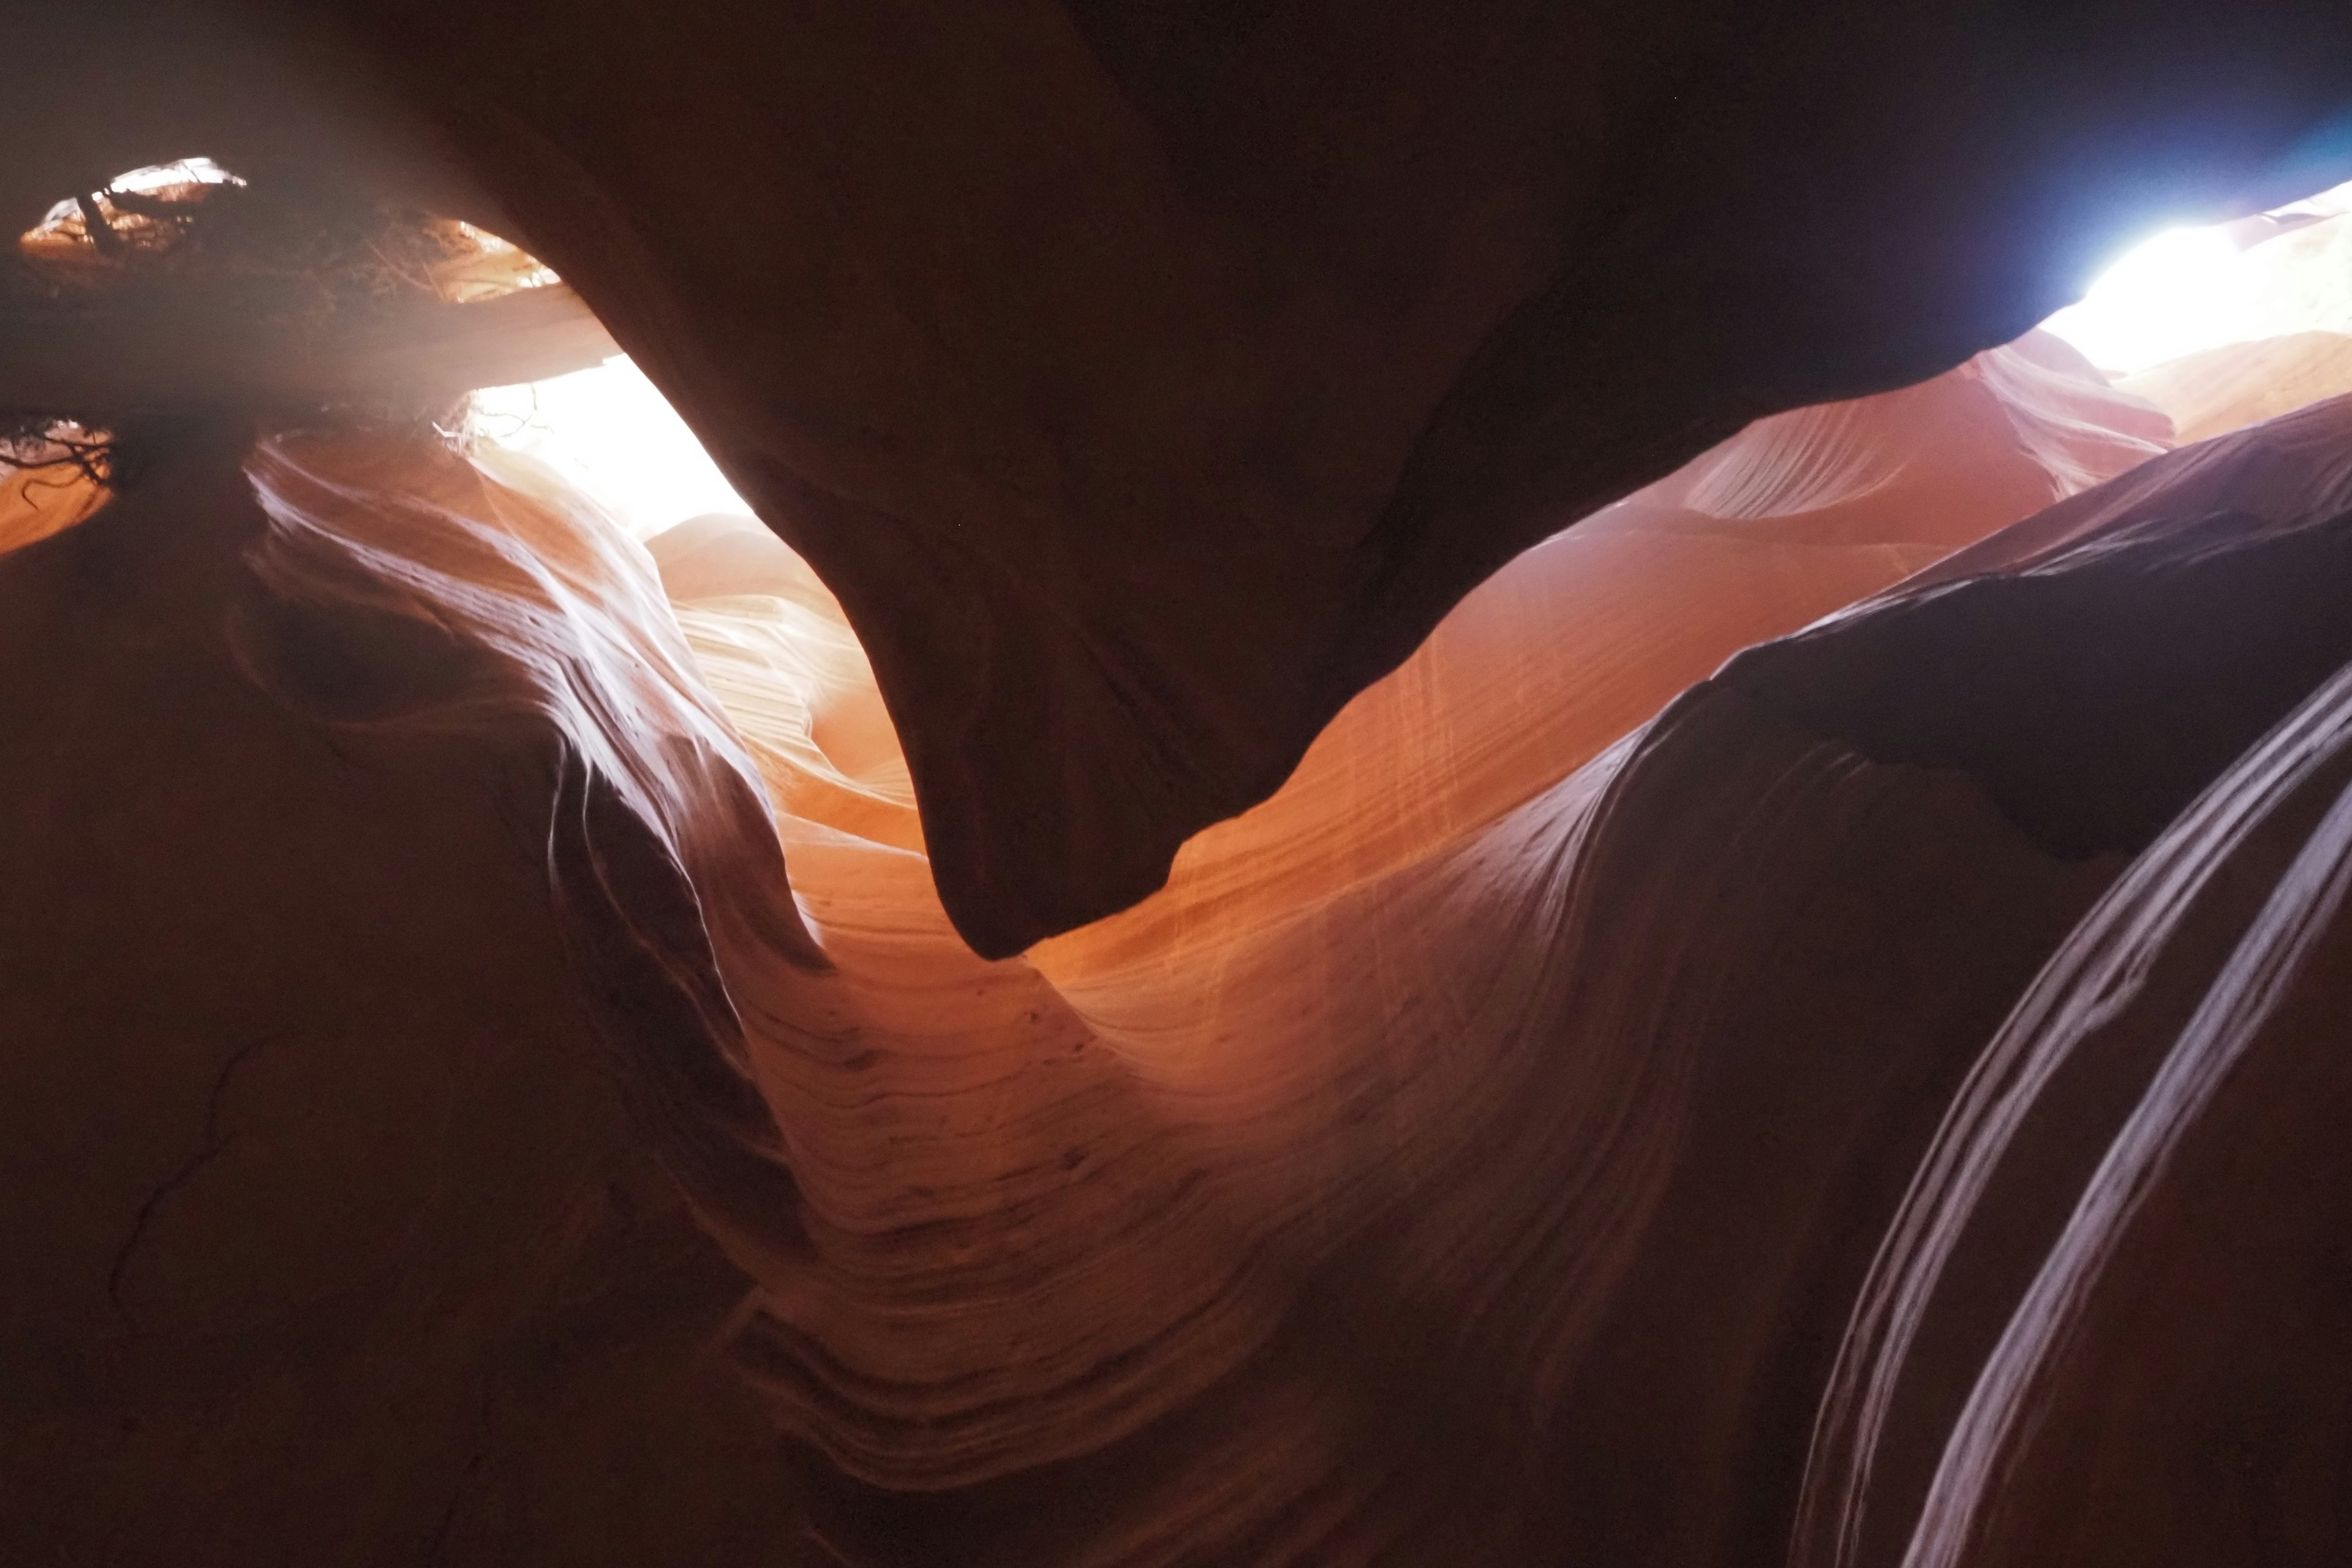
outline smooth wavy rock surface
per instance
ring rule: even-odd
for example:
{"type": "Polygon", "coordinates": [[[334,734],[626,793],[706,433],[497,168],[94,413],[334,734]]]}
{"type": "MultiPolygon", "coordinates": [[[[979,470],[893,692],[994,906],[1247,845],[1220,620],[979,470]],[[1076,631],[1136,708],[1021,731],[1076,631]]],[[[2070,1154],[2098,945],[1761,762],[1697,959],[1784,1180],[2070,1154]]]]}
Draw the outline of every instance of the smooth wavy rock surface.
{"type": "MultiPolygon", "coordinates": [[[[817,616],[788,566],[713,523],[654,548],[669,579],[702,589],[679,619],[770,778],[803,905],[836,970],[743,1016],[789,1089],[775,1100],[810,1210],[816,1268],[770,1271],[744,1352],[787,1422],[853,1480],[834,1528],[886,1559],[992,1562],[1509,1560],[1612,1519],[1632,1539],[1642,1506],[1613,1499],[1571,1526],[1539,1507],[1544,1476],[1578,1442],[1571,1394],[1627,1276],[1698,1196],[1673,1197],[1696,1059],[1720,1030],[1796,1029],[1786,1009],[1837,1008],[1848,1051],[1912,1015],[1906,985],[1958,986],[1947,1022],[1917,1032],[1918,1058],[1809,1109],[1840,1146],[1873,1117],[1928,1112],[1880,1100],[1964,1059],[2108,872],[2040,855],[1960,782],[1882,768],[1735,702],[1644,761],[1633,742],[1580,767],[1738,646],[1810,619],[2160,448],[2162,416],[2111,392],[2065,346],[2040,338],[1911,392],[1766,420],[1690,469],[1528,555],[1465,603],[1415,659],[1350,708],[1275,802],[1198,843],[1200,879],[1018,961],[983,963],[955,940],[907,842],[866,832],[877,804],[844,791],[858,766],[813,737],[858,710],[858,689],[799,626],[817,616]],[[1931,903],[1938,878],[1982,921],[1940,983],[1926,931],[1857,933],[1858,909],[1931,903]],[[1871,949],[1833,999],[1791,997],[1779,965],[1815,976],[1848,942],[1871,949]],[[1609,603],[1677,605],[1668,627],[1598,614],[1609,603]],[[1107,1511],[1083,1529],[1050,1505],[1075,1488],[1107,1511]],[[1833,910],[1813,903],[1847,865],[1872,868],[1833,910]],[[761,623],[809,651],[746,658],[761,623]],[[1723,767],[1710,748],[1741,743],[1762,754],[1723,767]],[[1779,935],[1812,919],[1823,948],[1779,935]]],[[[1832,1156],[1776,1174],[1752,1152],[1736,1181],[1777,1192],[1796,1231],[1856,1174],[1832,1156]]]]}
{"type": "Polygon", "coordinates": [[[1572,772],[1744,647],[1790,631],[1929,565],[1955,549],[2135,466],[2171,445],[2169,422],[2137,399],[2115,393],[2070,344],[2039,331],[1913,389],[1768,417],[1664,479],[1526,552],[1470,596],[1407,663],[1345,709],[1271,802],[1200,834],[1179,854],[1169,887],[1134,909],[1047,945],[1046,955],[1128,952],[1161,956],[1195,940],[1220,940],[1295,912],[1303,889],[1336,893],[1455,841],[1572,772]]]}
{"type": "MultiPolygon", "coordinates": [[[[709,1351],[744,1288],[709,1233],[738,1202],[772,1231],[793,1222],[769,1118],[719,1050],[726,1016],[703,932],[726,909],[690,893],[684,865],[722,888],[707,855],[780,888],[783,872],[739,744],[699,691],[648,563],[626,539],[415,441],[221,441],[178,452],[89,521],[0,558],[0,1210],[9,1286],[0,1292],[0,1558],[13,1563],[703,1563],[800,1561],[797,1490],[752,1403],[709,1351]],[[698,1225],[680,1191],[724,1195],[698,1225]]],[[[786,900],[765,910],[774,951],[811,959],[786,900]]]]}
{"type": "MultiPolygon", "coordinates": [[[[21,230],[89,181],[196,150],[254,176],[341,184],[486,226],[555,267],[693,426],[739,490],[839,592],[904,738],[943,904],[978,951],[1007,955],[1147,897],[1192,835],[1272,796],[1339,709],[1412,653],[1460,599],[1522,551],[1773,413],[1907,385],[1952,368],[2048,315],[2116,245],[2159,222],[2260,211],[2343,178],[2352,15],[2338,0],[2079,0],[2046,6],[1420,0],[843,0],[817,6],[698,0],[79,0],[25,11],[16,54],[77,67],[29,72],[1,105],[0,211],[21,230]]],[[[131,375],[166,334],[134,333],[122,354],[42,353],[26,321],[0,324],[0,405],[47,410],[68,389],[105,426],[147,392],[209,408],[271,378],[131,375]]]]}
{"type": "MultiPolygon", "coordinates": [[[[2053,1455],[2046,1477],[1926,1458],[1989,1418],[1957,1408],[2019,1298],[2001,1284],[2053,1256],[2046,1226],[2101,1151],[2116,1083],[2064,1084],[2036,1110],[2082,1133],[2021,1215],[1987,1213],[1995,1257],[1954,1274],[1957,1321],[1890,1340],[1873,1316],[1959,1136],[2034,1016],[2134,899],[2181,890],[2168,857],[2211,837],[2208,782],[2303,741],[2262,738],[2352,654],[2341,595],[2352,580],[2352,406],[2340,405],[2148,464],[1969,552],[1978,561],[1741,657],[1633,737],[1499,819],[1401,868],[1202,941],[1095,942],[1087,931],[995,966],[961,955],[908,856],[787,817],[797,887],[836,969],[822,1026],[842,1059],[814,1059],[807,992],[754,1026],[799,1089],[775,1100],[804,1184],[816,1268],[771,1270],[741,1349],[782,1415],[855,1483],[827,1499],[827,1533],[860,1561],[1005,1563],[1776,1563],[1790,1549],[1872,1562],[1964,1543],[1991,1487],[2071,1499],[2074,1461],[2053,1455]],[[1872,1425],[1851,1429],[1858,1362],[1892,1361],[1872,1425]]],[[[2236,1411],[2226,1337],[2167,1319],[2219,1381],[2183,1391],[2152,1373],[2142,1395],[2193,1472],[2196,1425],[2236,1411]]],[[[2098,1559],[2151,1542],[2134,1488],[2158,1484],[2122,1458],[2104,1513],[2052,1515],[2069,1552],[2098,1559]]],[[[2260,1482],[2321,1508],[2325,1423],[2294,1436],[2260,1482]]],[[[2240,1489],[2173,1505],[2204,1551],[2224,1548],[2240,1489]]],[[[2321,1217],[2299,1216],[2273,1265],[2325,1255],[2321,1217]]],[[[2344,1542],[2322,1516],[2288,1561],[2321,1563],[2344,1542]]]]}
{"type": "MultiPolygon", "coordinates": [[[[2170,361],[2117,382],[2118,386],[2161,407],[2172,417],[2182,441],[2197,441],[2229,433],[2352,391],[2352,333],[2310,330],[2228,344],[2170,361]]],[[[2352,274],[2352,258],[2347,258],[2347,274],[2352,274]]]]}
{"type": "MultiPolygon", "coordinates": [[[[2195,651],[2124,653],[2104,679],[2186,703],[2163,745],[2039,746],[2042,763],[2011,773],[2009,811],[2078,845],[2159,830],[2025,993],[1956,1094],[1856,1301],[1815,1431],[1792,1563],[1941,1564],[2082,1561],[2243,1564],[2334,1562],[2352,1542],[2341,1481],[2352,1368],[2341,1352],[2351,1300],[2340,1266],[2346,1170],[2339,1142],[2315,1131],[2347,1110],[2340,1019],[2351,756],[2338,563],[2352,551],[2352,401],[2339,400],[2229,440],[2183,451],[2074,505],[2073,527],[2022,530],[1944,568],[1983,567],[2005,543],[2017,595],[2060,595],[2086,573],[2133,573],[2146,583],[2150,620],[2200,628],[2195,651]],[[2176,800],[2222,751],[2278,717],[2181,811],[2176,800]],[[2236,653],[2217,689],[2211,660],[2236,653]]],[[[1990,580],[1955,576],[1951,595],[1990,580]]]]}
{"type": "MultiPolygon", "coordinates": [[[[1008,962],[975,956],[940,909],[864,653],[796,564],[712,521],[648,554],[527,465],[486,470],[413,438],[307,438],[194,447],[85,524],[0,557],[5,713],[4,889],[8,1206],[21,1283],[1,1318],[11,1554],[171,1561],[1249,1564],[2332,1563],[2346,1543],[2326,1411],[2341,1410],[2335,1032],[2352,548],[2352,402],[2151,459],[1946,557],[1997,516],[1952,504],[1960,472],[2056,495],[2150,448],[2098,419],[2148,418],[2034,347],[1909,395],[1766,425],[1592,528],[1594,540],[1791,535],[1770,584],[1791,624],[1859,551],[1852,593],[1943,556],[1902,584],[1738,656],[1613,743],[1497,746],[1560,705],[1462,696],[1455,757],[1485,793],[1346,877],[1322,851],[1164,931],[1083,932],[1008,962]],[[1868,507],[1910,495],[1952,505],[1905,526],[1868,507]],[[1954,458],[1927,433],[2008,431],[1954,458]]],[[[1541,629],[1542,574],[1462,613],[1541,629]]],[[[1364,705],[1368,750],[1431,710],[1364,705]]]]}

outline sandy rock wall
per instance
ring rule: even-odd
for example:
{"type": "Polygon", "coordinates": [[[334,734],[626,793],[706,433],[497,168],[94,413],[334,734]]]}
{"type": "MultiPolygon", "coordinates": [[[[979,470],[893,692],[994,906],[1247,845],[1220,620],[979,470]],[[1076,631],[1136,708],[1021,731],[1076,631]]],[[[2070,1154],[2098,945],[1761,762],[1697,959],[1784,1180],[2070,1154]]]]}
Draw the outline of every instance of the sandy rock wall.
{"type": "MultiPolygon", "coordinates": [[[[2286,970],[2325,985],[2326,877],[2274,880],[2292,856],[2338,852],[2311,824],[2331,795],[2333,682],[2345,659],[2347,409],[2338,405],[2149,463],[2144,438],[2105,437],[2119,477],[1975,544],[1918,581],[1737,658],[1615,746],[1467,826],[1434,813],[1371,869],[1300,844],[1316,807],[1294,805],[1292,859],[1171,910],[1139,910],[993,965],[960,949],[907,849],[782,810],[796,885],[834,973],[745,1004],[748,1032],[803,1179],[814,1255],[766,1265],[739,1352],[774,1410],[838,1472],[815,1504],[824,1534],[860,1562],[2035,1562],[2049,1553],[2317,1563],[2342,1542],[2327,1491],[2329,1277],[2271,1292],[2142,1231],[2141,1252],[2217,1307],[2210,1320],[2105,1288],[2192,1377],[2142,1376],[2132,1406],[2176,1446],[2143,1456],[2100,1391],[2113,1360],[2039,1305],[2062,1279],[2084,1297],[2119,1243],[2101,1194],[2201,1114],[2158,1066],[2240,1005],[2215,976],[2262,900],[2310,913],[2286,970]],[[2034,1447],[2044,1405],[2095,1427],[2106,1464],[2085,1504],[2078,1455],[2034,1447]],[[2242,1352],[2273,1309],[2302,1349],[2242,1352]],[[2203,1433],[2242,1430],[2225,1485],[2203,1433]]],[[[1916,499],[1823,434],[1887,415],[1871,407],[1794,417],[1681,476],[1613,527],[1720,528],[1754,472],[1815,507],[1745,506],[1748,524],[1863,538],[1861,496],[1919,521],[1916,499]]],[[[1544,766],[1494,739],[1579,711],[1530,679],[1519,697],[1381,706],[1378,688],[1332,732],[1382,761],[1438,714],[1464,727],[1419,739],[1460,773],[1544,766]]],[[[2265,1222],[2264,1280],[2326,1256],[2325,1202],[2265,1222]]],[[[1539,551],[1457,612],[1458,624],[1544,602],[1539,551]]],[[[1448,627],[1391,683],[1442,691],[1448,627]]],[[[803,800],[790,748],[761,751],[774,799],[803,800]]],[[[1328,819],[1342,847],[1371,792],[1361,781],[1328,819]]],[[[794,688],[816,716],[845,688],[812,670],[794,688]]],[[[2327,1046],[2305,1032],[2304,1079],[2326,1100],[2327,1046]]],[[[2269,1187],[2207,1201],[2224,1230],[2269,1187]]]]}
{"type": "MultiPolygon", "coordinates": [[[[656,550],[671,580],[703,591],[679,616],[770,778],[802,900],[836,972],[744,1007],[803,1180],[816,1257],[767,1270],[743,1354],[785,1420],[853,1483],[825,1507],[836,1538],[882,1560],[1354,1562],[1400,1551],[1427,1561],[1509,1561],[1595,1541],[1651,1552],[1725,1551],[1726,1518],[1690,1509],[1678,1543],[1661,1498],[1599,1488],[1570,1512],[1547,1500],[1597,1422],[1630,1451],[1630,1407],[1665,1397],[1595,1371],[1760,1334],[1759,1301],[1837,1289],[1803,1258],[1858,1182],[1892,1203],[1902,1156],[1851,1148],[1873,1117],[1918,1120],[2114,867],[2040,853],[1959,780],[1890,768],[1729,700],[1627,779],[1636,746],[1608,743],[1744,641],[1796,625],[2159,449],[2165,422],[2038,342],[1907,394],[1764,422],[1691,469],[1522,559],[1464,605],[1412,662],[1351,707],[1276,801],[1188,848],[1198,870],[1135,910],[1005,963],[979,962],[954,939],[906,841],[862,831],[877,812],[814,736],[861,698],[814,637],[798,656],[747,660],[749,621],[785,634],[824,615],[785,561],[714,525],[656,550]],[[1709,1064],[1725,1042],[1761,1031],[1802,1051],[1830,1017],[1851,1061],[1904,1019],[1907,1055],[1827,1094],[1822,1077],[1780,1088],[1799,1124],[1765,1150],[1730,1128],[1789,1058],[1709,1064]],[[1651,1270],[1692,1266],[1672,1237],[1722,1233],[1717,1183],[1759,1194],[1734,1255],[1756,1274],[1704,1309],[1658,1302],[1651,1270]],[[1707,1071],[1726,1080],[1706,1139],[1729,1138],[1737,1174],[1677,1158],[1707,1071]],[[1879,929],[1864,911],[1941,900],[1980,922],[1879,929]],[[1677,606],[1666,628],[1566,612],[1611,601],[1677,606]],[[1846,954],[1853,977],[1811,995],[1781,966],[1818,984],[1846,954]],[[1819,1152],[1790,1171],[1771,1162],[1818,1133],[1819,1152]],[[1832,866],[1869,872],[1822,904],[1832,866]],[[1927,991],[1948,1009],[1937,1027],[1915,1027],[1927,991]],[[1080,1525],[1054,1501],[1076,1491],[1095,1500],[1080,1525]],[[1935,980],[1937,942],[1967,952],[1935,980]]],[[[1741,1420],[1695,1359],[1678,1381],[1691,1422],[1643,1424],[1663,1475],[1706,1471],[1739,1507],[1741,1420]]]]}
{"type": "MultiPolygon", "coordinates": [[[[426,444],[267,446],[234,432],[180,452],[88,522],[0,557],[0,795],[10,830],[0,837],[0,1217],[11,1281],[0,1308],[0,1556],[12,1563],[742,1563],[799,1552],[797,1494],[754,1405],[710,1351],[743,1287],[681,1192],[727,1190],[790,1224],[790,1186],[744,1124],[712,1037],[669,1027],[665,1011],[713,988],[699,923],[677,921],[681,829],[711,819],[740,752],[715,715],[694,726],[675,690],[686,657],[645,561],[426,444]]],[[[775,939],[795,952],[787,899],[775,939]]]]}
{"type": "Polygon", "coordinates": [[[0,556],[7,731],[5,933],[11,1232],[25,1280],[5,1307],[7,1542],[26,1560],[1143,1563],[2021,1563],[2050,1559],[2325,1563],[2346,1540],[2336,1508],[2336,1005],[2352,547],[2352,407],[2339,402],[2174,453],[2162,417],[2033,340],[1905,393],[1769,418],[1511,566],[1341,718],[1283,795],[1199,843],[1156,900],[1006,961],[975,954],[946,915],[875,672],[839,602],[766,537],[708,521],[646,552],[541,470],[407,437],[196,439],[89,520],[0,556]]]}

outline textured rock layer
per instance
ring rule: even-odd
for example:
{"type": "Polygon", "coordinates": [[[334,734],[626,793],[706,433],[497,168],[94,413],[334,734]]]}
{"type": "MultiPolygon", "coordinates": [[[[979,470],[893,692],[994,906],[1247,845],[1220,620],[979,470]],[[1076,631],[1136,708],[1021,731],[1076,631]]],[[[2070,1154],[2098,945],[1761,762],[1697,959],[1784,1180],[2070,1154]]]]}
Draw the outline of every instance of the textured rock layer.
{"type": "MultiPolygon", "coordinates": [[[[23,223],[115,171],[203,150],[259,180],[355,182],[519,238],[559,268],[698,430],[738,487],[842,596],[903,738],[944,906],[977,949],[999,956],[1130,904],[1158,888],[1187,837],[1273,794],[1336,711],[1410,654],[1460,598],[1518,552],[1772,412],[1916,383],[2012,338],[2080,288],[2095,260],[2160,219],[2260,209],[2343,179],[2352,16],[2336,0],[2080,0],[1900,6],[1388,0],[1013,0],[997,5],[406,0],[94,0],[35,9],[12,41],[35,69],[0,108],[12,148],[0,200],[23,223]]],[[[0,365],[83,370],[0,322],[0,365]]]]}
{"type": "MultiPolygon", "coordinates": [[[[0,1559],[23,1564],[497,1562],[737,1563],[798,1557],[796,1489],[751,1403],[709,1351],[743,1287],[679,1194],[722,1191],[789,1227],[790,1184],[739,1138],[774,1139],[691,1004],[725,1015],[680,866],[721,835],[734,875],[782,876],[721,723],[680,703],[695,686],[651,574],[631,546],[496,484],[430,446],[267,446],[231,434],[183,449],[91,521],[0,558],[0,1215],[12,1287],[0,1296],[0,1559]]],[[[799,952],[787,900],[773,939],[799,952]]]]}
{"type": "MultiPolygon", "coordinates": [[[[636,5],[541,14],[400,0],[288,48],[375,71],[336,166],[529,238],[673,393],[777,531],[703,518],[642,549],[542,469],[411,432],[283,434],[173,404],[115,500],[19,478],[0,500],[0,1556],[13,1563],[828,1563],[1024,1568],[1652,1563],[1685,1568],[2007,1568],[2056,1562],[2327,1565],[2347,1558],[2346,896],[2352,863],[2352,400],[2170,451],[2175,431],[2234,428],[2317,391],[2334,338],[2277,339],[2117,389],[2029,321],[2160,166],[2175,196],[2296,194],[2336,104],[2341,7],[1891,8],[1055,5],[672,9],[658,49],[636,5]]],[[[209,125],[279,178],[333,105],[221,92],[263,67],[227,50],[118,137],[80,138],[55,79],[0,198],[79,188],[141,137],[209,125]]],[[[125,382],[0,324],[0,373],[71,374],[99,409],[125,382]]],[[[67,83],[98,105],[126,99],[166,35],[67,83]]],[[[100,39],[131,6],[40,21],[52,42],[100,39]]],[[[2338,217],[2248,253],[2326,258],[2338,217]]]]}
{"type": "Polygon", "coordinates": [[[2160,457],[2161,420],[2035,342],[1908,393],[1772,419],[1509,569],[1344,718],[1282,796],[1220,833],[1158,901],[1008,962],[976,957],[946,921],[873,675],[832,596],[771,540],[709,519],[642,551],[534,468],[480,468],[415,437],[198,438],[92,519],[1,558],[11,702],[8,942],[9,1210],[25,1278],[5,1322],[14,1558],[609,1561],[1139,1563],[2314,1562],[2337,1552],[2334,1235],[2332,953],[2341,911],[2342,668],[2352,656],[2352,404],[2160,457]],[[1667,625],[1556,614],[1597,582],[1680,607],[1667,625]],[[1923,566],[1906,584],[1746,653],[1667,702],[1686,671],[1923,566]],[[583,1508],[573,1472],[630,1478],[583,1508]]]}

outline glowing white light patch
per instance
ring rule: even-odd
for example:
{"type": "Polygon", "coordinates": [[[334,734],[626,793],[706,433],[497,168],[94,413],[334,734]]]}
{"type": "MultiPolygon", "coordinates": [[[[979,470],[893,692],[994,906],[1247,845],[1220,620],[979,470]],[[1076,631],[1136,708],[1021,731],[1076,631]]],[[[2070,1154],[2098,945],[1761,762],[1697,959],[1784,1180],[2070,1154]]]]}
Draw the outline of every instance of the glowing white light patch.
{"type": "Polygon", "coordinates": [[[109,182],[106,189],[133,192],[152,191],[178,185],[222,184],[242,185],[247,183],[206,157],[198,156],[127,172],[109,182]]]}
{"type": "Polygon", "coordinates": [[[692,517],[711,512],[750,513],[684,421],[626,356],[616,356],[593,368],[537,383],[486,389],[475,394],[475,435],[546,462],[609,510],[637,538],[647,538],[692,517]]]}
{"type": "Polygon", "coordinates": [[[2167,230],[2132,250],[2094,283],[2083,300],[2054,314],[2043,323],[2045,329],[2071,342],[2103,370],[2127,374],[2186,354],[2259,334],[2256,300],[2249,291],[2239,245],[2218,226],[2167,230]]]}
{"type": "MultiPolygon", "coordinates": [[[[247,184],[244,179],[222,168],[210,158],[198,156],[126,172],[109,181],[105,190],[142,193],[190,184],[247,184]]],[[[55,230],[70,220],[79,223],[80,213],[77,198],[68,197],[54,205],[38,226],[27,233],[27,239],[55,230]]]]}

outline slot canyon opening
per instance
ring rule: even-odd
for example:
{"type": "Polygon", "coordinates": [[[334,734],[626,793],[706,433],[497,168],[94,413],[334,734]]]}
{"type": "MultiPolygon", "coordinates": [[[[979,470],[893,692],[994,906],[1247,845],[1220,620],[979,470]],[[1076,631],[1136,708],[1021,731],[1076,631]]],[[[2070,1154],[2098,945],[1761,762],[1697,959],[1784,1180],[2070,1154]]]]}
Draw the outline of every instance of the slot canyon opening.
{"type": "Polygon", "coordinates": [[[331,176],[249,180],[202,155],[130,170],[57,203],[18,238],[0,269],[0,310],[7,321],[14,400],[0,432],[0,545],[16,547],[89,517],[112,490],[137,482],[141,457],[194,422],[245,419],[262,431],[307,426],[431,426],[461,436],[474,389],[501,368],[537,376],[594,363],[613,352],[609,337],[551,271],[506,240],[466,222],[358,192],[331,176]]]}
{"type": "MultiPolygon", "coordinates": [[[[67,193],[0,267],[0,366],[27,405],[1,426],[0,868],[0,1196],[28,1284],[1,1310],[0,1554],[144,1562],[635,1563],[933,1568],[1504,1568],[1568,1560],[1714,1568],[1979,1568],[2068,1559],[2315,1568],[2352,1536],[2326,1497],[2345,1451],[2339,1128],[2352,673],[2352,186],[2137,244],[2055,315],[1987,295],[1927,333],[1899,283],[1858,302],[1692,240],[1706,205],[1632,212],[1545,248],[1556,171],[1500,195],[1466,188],[1486,120],[1326,85],[1290,126],[1257,83],[1104,7],[1037,57],[1085,66],[1076,109],[964,169],[963,79],[760,179],[749,134],[657,157],[550,52],[511,97],[532,129],[450,204],[194,157],[67,193]],[[1428,251],[1297,148],[1374,154],[1417,152],[1366,187],[1431,216],[1428,251]],[[999,243],[979,204],[1014,168],[1040,221],[999,243]],[[621,342],[709,420],[724,471],[621,342]],[[949,174],[894,191],[891,160],[919,143],[949,174]],[[1415,622],[1421,581],[1471,584],[1415,622]]],[[[752,92],[651,68],[681,124],[752,92]]],[[[830,99],[776,67],[763,132],[830,99]]],[[[1822,229],[1861,278],[1879,236],[1822,229]]]]}

